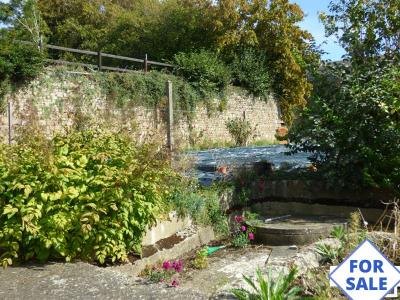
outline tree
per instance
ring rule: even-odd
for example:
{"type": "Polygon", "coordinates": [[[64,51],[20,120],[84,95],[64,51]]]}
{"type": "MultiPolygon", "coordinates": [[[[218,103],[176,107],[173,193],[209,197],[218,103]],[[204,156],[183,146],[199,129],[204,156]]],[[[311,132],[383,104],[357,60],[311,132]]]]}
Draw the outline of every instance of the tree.
{"type": "Polygon", "coordinates": [[[236,52],[238,48],[249,46],[258,48],[266,53],[267,57],[266,72],[271,72],[274,79],[273,88],[280,101],[282,116],[286,123],[290,125],[294,117],[295,110],[304,106],[311,91],[311,86],[306,75],[308,67],[319,61],[318,53],[312,47],[313,38],[310,33],[300,28],[299,24],[303,19],[304,15],[299,5],[291,3],[287,0],[258,0],[254,1],[242,0],[221,0],[216,2],[214,10],[215,29],[218,33],[217,44],[218,49],[230,57],[232,52],[236,52]]]}
{"type": "Polygon", "coordinates": [[[331,2],[329,6],[330,10],[329,14],[321,14],[321,18],[325,25],[327,35],[336,37],[347,53],[346,57],[352,60],[353,66],[367,64],[378,57],[384,57],[388,59],[400,59],[400,35],[399,31],[400,25],[400,4],[399,0],[338,0],[331,2]]]}
{"type": "Polygon", "coordinates": [[[314,78],[314,91],[308,106],[303,110],[289,133],[290,147],[293,152],[305,151],[311,153],[311,160],[321,172],[321,177],[334,185],[372,186],[378,188],[385,188],[400,193],[400,147],[398,142],[400,138],[400,99],[399,36],[399,1],[337,0],[330,3],[330,15],[322,15],[328,35],[334,34],[347,51],[346,55],[351,64],[344,63],[328,64],[321,68],[314,78]]]}
{"type": "Polygon", "coordinates": [[[67,0],[38,0],[38,5],[49,30],[48,42],[54,44],[73,48],[94,49],[101,49],[105,42],[104,37],[107,30],[107,24],[113,13],[112,4],[108,2],[104,5],[102,1],[97,0],[91,1],[67,0]]]}
{"type": "MultiPolygon", "coordinates": [[[[286,0],[139,0],[135,1],[119,0],[93,0],[89,1],[71,0],[37,0],[39,9],[48,28],[47,42],[73,48],[100,50],[133,57],[142,57],[147,53],[153,60],[172,60],[175,54],[182,52],[189,53],[204,49],[218,53],[227,64],[231,64],[243,49],[249,48],[265,54],[265,59],[260,60],[260,69],[271,78],[273,90],[279,98],[284,120],[290,125],[293,119],[295,110],[304,106],[312,88],[307,77],[307,71],[310,65],[318,61],[318,56],[311,45],[312,37],[309,33],[301,29],[298,24],[303,18],[303,13],[299,6],[286,0]]],[[[13,3],[27,3],[34,0],[13,0],[13,3]]],[[[79,59],[90,61],[94,57],[83,56],[79,59]]],[[[70,55],[69,59],[75,58],[70,54],[62,55],[70,55]]]]}
{"type": "MultiPolygon", "coordinates": [[[[32,41],[37,45],[38,45],[41,40],[41,35],[45,28],[45,24],[41,16],[36,0],[12,0],[8,3],[0,3],[0,22],[10,27],[9,28],[8,32],[11,31],[19,37],[27,38],[32,41]]],[[[3,34],[5,31],[3,28],[3,34]]]]}
{"type": "Polygon", "coordinates": [[[332,73],[326,82],[340,83],[339,87],[332,96],[323,98],[315,97],[301,114],[300,118],[296,121],[289,135],[291,149],[295,152],[304,151],[311,153],[311,160],[321,172],[322,177],[335,186],[341,185],[346,186],[357,185],[379,187],[400,191],[400,146],[398,142],[400,137],[400,69],[394,65],[382,68],[379,67],[368,71],[353,71],[332,73]]]}
{"type": "Polygon", "coordinates": [[[319,60],[318,54],[312,49],[311,44],[313,40],[312,35],[299,27],[298,23],[304,19],[304,14],[299,6],[291,3],[287,0],[271,0],[269,4],[269,9],[267,14],[257,24],[257,31],[259,38],[260,47],[268,53],[270,62],[269,67],[273,72],[275,78],[274,85],[274,89],[280,100],[282,114],[285,122],[289,125],[293,122],[295,111],[305,106],[311,91],[312,87],[307,77],[307,68],[311,65],[316,64],[319,60]]]}

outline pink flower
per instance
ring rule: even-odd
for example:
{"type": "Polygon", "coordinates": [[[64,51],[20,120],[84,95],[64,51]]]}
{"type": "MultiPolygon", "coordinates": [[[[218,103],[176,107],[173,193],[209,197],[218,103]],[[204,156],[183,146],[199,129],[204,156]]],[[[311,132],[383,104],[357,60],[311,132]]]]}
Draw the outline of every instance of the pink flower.
{"type": "Polygon", "coordinates": [[[172,266],[171,267],[171,263],[168,261],[164,261],[162,266],[164,270],[165,269],[166,270],[170,270],[172,266]]]}
{"type": "Polygon", "coordinates": [[[249,235],[248,235],[250,240],[254,240],[254,233],[250,232],[249,235]]]}
{"type": "Polygon", "coordinates": [[[238,223],[240,223],[244,221],[244,217],[240,215],[236,215],[238,216],[235,216],[235,221],[238,223]]]}
{"type": "Polygon", "coordinates": [[[160,281],[159,282],[161,283],[165,281],[165,279],[164,278],[160,278],[160,281]]]}
{"type": "Polygon", "coordinates": [[[171,281],[171,286],[175,287],[179,286],[179,282],[175,279],[173,279],[172,283],[171,281]]]}
{"type": "Polygon", "coordinates": [[[241,228],[241,229],[243,232],[247,230],[246,226],[242,225],[241,228]]]}
{"type": "Polygon", "coordinates": [[[180,273],[181,271],[182,273],[183,268],[183,264],[182,260],[177,260],[179,261],[174,261],[172,265],[172,268],[174,268],[176,272],[180,273]]]}

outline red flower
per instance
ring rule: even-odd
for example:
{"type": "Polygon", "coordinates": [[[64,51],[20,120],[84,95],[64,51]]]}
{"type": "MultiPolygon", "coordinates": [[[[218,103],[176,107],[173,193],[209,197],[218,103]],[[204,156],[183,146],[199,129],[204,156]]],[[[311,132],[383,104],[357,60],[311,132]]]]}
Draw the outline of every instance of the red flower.
{"type": "Polygon", "coordinates": [[[248,235],[250,240],[254,240],[254,233],[250,232],[249,235],[248,235]]]}

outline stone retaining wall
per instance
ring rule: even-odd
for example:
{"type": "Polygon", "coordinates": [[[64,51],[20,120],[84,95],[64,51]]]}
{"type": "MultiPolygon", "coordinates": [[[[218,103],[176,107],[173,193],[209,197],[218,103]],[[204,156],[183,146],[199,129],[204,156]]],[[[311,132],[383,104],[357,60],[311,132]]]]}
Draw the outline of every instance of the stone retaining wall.
{"type": "MultiPolygon", "coordinates": [[[[10,96],[5,100],[10,102],[12,107],[12,137],[15,138],[19,130],[26,124],[34,120],[40,125],[43,131],[48,135],[64,130],[73,126],[84,126],[88,123],[108,122],[110,128],[117,128],[124,127],[136,132],[140,141],[157,132],[162,139],[166,138],[166,130],[165,117],[161,111],[145,107],[126,104],[122,110],[108,100],[98,82],[90,79],[90,74],[60,74],[60,70],[49,69],[35,80],[15,94],[10,96]]],[[[187,145],[191,141],[197,143],[230,142],[231,138],[224,124],[230,119],[245,116],[255,130],[255,140],[274,141],[276,130],[280,125],[279,111],[277,102],[271,97],[265,101],[246,95],[241,91],[232,91],[228,93],[226,110],[211,113],[203,106],[198,107],[191,121],[180,117],[174,125],[174,136],[176,141],[187,145]]],[[[6,142],[8,135],[8,123],[7,110],[0,117],[0,136],[6,142]]]]}

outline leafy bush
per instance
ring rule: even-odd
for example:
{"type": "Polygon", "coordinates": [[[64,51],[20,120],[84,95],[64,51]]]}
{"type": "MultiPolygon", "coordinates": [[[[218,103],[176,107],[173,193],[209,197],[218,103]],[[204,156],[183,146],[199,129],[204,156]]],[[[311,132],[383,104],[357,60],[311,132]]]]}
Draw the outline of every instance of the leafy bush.
{"type": "Polygon", "coordinates": [[[176,66],[174,72],[178,75],[184,78],[191,83],[194,88],[199,90],[204,98],[211,98],[223,94],[230,81],[230,75],[228,67],[221,61],[215,53],[204,50],[188,53],[179,53],[174,56],[174,63],[176,66]]]}
{"type": "Polygon", "coordinates": [[[346,70],[342,68],[329,73],[331,80],[336,85],[332,93],[321,98],[317,94],[309,105],[300,115],[289,134],[290,146],[293,152],[304,151],[311,153],[311,161],[315,164],[325,180],[335,186],[339,184],[343,186],[365,186],[390,189],[400,192],[400,144],[396,141],[400,141],[400,69],[396,66],[390,66],[382,67],[378,65],[367,69],[357,70],[346,70]]]}
{"type": "Polygon", "coordinates": [[[237,248],[243,248],[249,245],[252,240],[254,240],[254,228],[247,221],[244,216],[238,215],[239,216],[235,216],[235,223],[232,242],[232,245],[237,248]]]}
{"type": "Polygon", "coordinates": [[[207,189],[199,188],[188,182],[182,182],[179,184],[175,185],[175,189],[169,198],[169,202],[172,209],[174,209],[182,216],[191,216],[197,224],[208,225],[212,226],[217,234],[221,236],[227,235],[229,233],[227,219],[224,212],[221,207],[219,192],[215,189],[207,189]]]}
{"type": "Polygon", "coordinates": [[[265,52],[258,50],[250,48],[246,48],[238,53],[235,58],[231,65],[232,75],[235,81],[235,84],[239,85],[245,88],[256,96],[264,97],[267,96],[270,91],[271,87],[271,79],[267,69],[267,65],[266,61],[267,57],[265,52]]]}
{"type": "Polygon", "coordinates": [[[245,119],[238,117],[237,117],[226,122],[226,126],[228,131],[234,140],[237,147],[238,146],[246,146],[251,138],[253,137],[255,129],[251,127],[250,122],[245,119]]]}
{"type": "Polygon", "coordinates": [[[33,78],[42,70],[43,64],[43,56],[36,47],[18,44],[7,38],[3,37],[0,40],[0,112],[4,111],[5,107],[3,100],[5,95],[15,86],[33,78]]]}
{"type": "Polygon", "coordinates": [[[0,82],[8,80],[12,83],[20,83],[33,78],[40,72],[43,66],[43,56],[37,47],[15,43],[9,39],[1,38],[0,41],[0,82]]]}
{"type": "Polygon", "coordinates": [[[292,287],[297,271],[295,268],[292,268],[288,274],[280,273],[278,277],[274,281],[271,271],[269,273],[267,279],[264,278],[260,269],[257,269],[256,273],[257,283],[247,276],[243,275],[243,277],[246,282],[252,289],[251,291],[242,288],[240,289],[233,289],[232,292],[238,299],[243,300],[287,300],[302,299],[298,294],[303,290],[299,287],[295,286],[292,287]]]}
{"type": "Polygon", "coordinates": [[[200,250],[196,252],[196,256],[193,262],[194,267],[201,270],[202,269],[207,269],[209,265],[208,262],[208,254],[207,247],[205,247],[200,250]]]}
{"type": "Polygon", "coordinates": [[[103,264],[106,260],[117,261],[125,261],[129,252],[139,252],[141,240],[146,228],[165,207],[165,200],[171,189],[168,180],[174,175],[148,144],[140,147],[124,136],[100,131],[86,131],[57,136],[50,142],[33,140],[24,144],[17,144],[10,146],[0,145],[0,254],[0,263],[4,266],[10,265],[14,259],[35,259],[43,261],[49,258],[64,258],[68,261],[74,258],[97,261],[103,264]]]}

